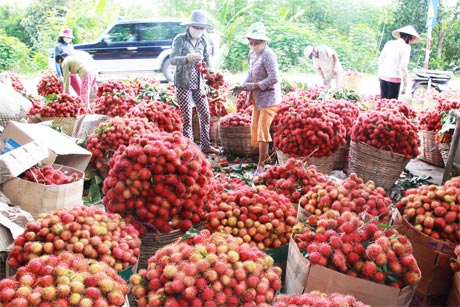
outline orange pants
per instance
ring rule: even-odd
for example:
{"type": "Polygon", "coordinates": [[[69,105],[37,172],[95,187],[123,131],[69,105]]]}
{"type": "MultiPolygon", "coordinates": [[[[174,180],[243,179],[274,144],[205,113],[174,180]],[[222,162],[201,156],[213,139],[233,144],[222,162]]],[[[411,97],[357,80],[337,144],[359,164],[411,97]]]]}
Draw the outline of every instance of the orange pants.
{"type": "Polygon", "coordinates": [[[279,105],[275,105],[261,109],[262,110],[257,110],[254,105],[252,116],[251,125],[251,145],[254,147],[258,147],[260,142],[271,142],[272,140],[270,133],[270,127],[273,120],[279,108],[279,105]]]}

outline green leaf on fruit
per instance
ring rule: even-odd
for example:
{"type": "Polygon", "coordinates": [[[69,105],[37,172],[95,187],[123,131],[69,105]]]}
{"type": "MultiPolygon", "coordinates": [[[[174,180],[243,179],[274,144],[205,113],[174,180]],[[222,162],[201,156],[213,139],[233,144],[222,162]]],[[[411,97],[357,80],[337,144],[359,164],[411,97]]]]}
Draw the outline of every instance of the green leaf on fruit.
{"type": "Polygon", "coordinates": [[[184,241],[188,239],[196,236],[199,235],[200,230],[199,230],[195,228],[191,228],[181,237],[181,241],[184,241]]]}

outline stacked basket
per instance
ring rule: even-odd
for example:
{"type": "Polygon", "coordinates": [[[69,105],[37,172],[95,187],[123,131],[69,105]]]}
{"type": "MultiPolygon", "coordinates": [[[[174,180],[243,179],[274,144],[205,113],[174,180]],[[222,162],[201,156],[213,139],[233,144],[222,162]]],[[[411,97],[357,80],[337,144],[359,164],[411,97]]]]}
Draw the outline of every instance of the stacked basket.
{"type": "Polygon", "coordinates": [[[355,173],[365,181],[372,180],[376,183],[377,186],[380,186],[387,190],[391,188],[393,184],[400,176],[405,167],[409,161],[404,155],[385,150],[378,149],[363,142],[356,142],[352,141],[350,147],[350,173],[355,173]]]}
{"type": "Polygon", "coordinates": [[[227,154],[239,157],[253,157],[258,155],[258,148],[251,146],[251,128],[248,126],[220,126],[220,134],[221,142],[224,152],[227,154]]]}
{"type": "Polygon", "coordinates": [[[420,130],[419,134],[421,142],[421,147],[422,151],[418,158],[419,159],[429,163],[435,166],[444,167],[444,163],[443,158],[436,142],[436,132],[432,131],[420,130]]]}

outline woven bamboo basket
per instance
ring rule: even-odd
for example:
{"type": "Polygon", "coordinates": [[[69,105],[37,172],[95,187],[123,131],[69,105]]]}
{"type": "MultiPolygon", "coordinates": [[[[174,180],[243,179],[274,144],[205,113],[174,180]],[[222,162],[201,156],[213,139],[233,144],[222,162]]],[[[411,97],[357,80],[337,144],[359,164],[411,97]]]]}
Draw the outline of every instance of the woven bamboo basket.
{"type": "MultiPolygon", "coordinates": [[[[450,150],[450,144],[444,143],[442,143],[437,145],[439,151],[442,157],[445,166],[446,165],[447,165],[448,158],[450,150]]],[[[460,175],[460,173],[454,162],[452,167],[451,174],[452,177],[455,177],[460,175]]]]}
{"type": "Polygon", "coordinates": [[[248,126],[231,126],[227,127],[221,126],[220,129],[220,134],[221,142],[224,152],[227,154],[239,157],[253,157],[258,155],[258,147],[251,147],[251,128],[248,126]]]}
{"type": "MultiPolygon", "coordinates": [[[[210,119],[210,123],[209,134],[211,143],[220,144],[220,117],[211,117],[210,119]]],[[[200,139],[200,132],[199,121],[197,116],[193,116],[192,121],[192,125],[194,140],[197,141],[200,139]]]]}
{"type": "Polygon", "coordinates": [[[138,265],[138,270],[142,269],[146,269],[148,264],[148,259],[154,255],[156,251],[160,249],[166,245],[171,243],[175,241],[184,234],[179,230],[175,230],[168,233],[156,233],[149,231],[143,234],[141,238],[141,242],[139,258],[138,265]]]}
{"type": "Polygon", "coordinates": [[[394,183],[400,176],[409,161],[404,155],[385,150],[379,149],[362,142],[356,142],[352,141],[350,147],[350,173],[355,173],[366,182],[370,180],[374,181],[376,185],[382,187],[388,191],[394,183]]]}
{"type": "Polygon", "coordinates": [[[63,133],[67,135],[72,136],[77,118],[73,117],[42,117],[39,119],[43,122],[44,121],[52,121],[52,127],[58,129],[63,133]]]}
{"type": "MultiPolygon", "coordinates": [[[[317,171],[322,173],[325,174],[329,174],[332,172],[335,159],[336,159],[336,153],[331,156],[323,157],[308,157],[308,161],[307,159],[309,165],[315,165],[317,171]]],[[[291,156],[282,152],[278,149],[276,149],[277,157],[280,164],[284,164],[291,156]]],[[[305,159],[305,157],[298,157],[298,159],[302,159],[301,160],[305,159]]]]}
{"type": "MultiPolygon", "coordinates": [[[[154,255],[156,251],[167,245],[172,243],[176,241],[186,233],[179,229],[177,229],[167,233],[156,233],[150,230],[142,235],[141,239],[141,243],[140,252],[137,270],[146,269],[148,264],[148,259],[154,255]]],[[[202,222],[194,226],[195,229],[203,229],[204,225],[202,222]]]]}
{"type": "Polygon", "coordinates": [[[450,149],[450,144],[444,143],[440,143],[442,144],[438,144],[437,147],[441,155],[444,165],[448,164],[447,163],[449,153],[450,149]]]}
{"type": "Polygon", "coordinates": [[[333,170],[339,170],[348,171],[349,157],[349,146],[348,144],[344,146],[343,146],[337,151],[335,159],[333,166],[333,170]]]}
{"type": "Polygon", "coordinates": [[[435,166],[444,167],[444,162],[435,141],[436,132],[431,131],[419,130],[419,134],[421,142],[421,153],[417,158],[421,160],[429,163],[435,166]]]}

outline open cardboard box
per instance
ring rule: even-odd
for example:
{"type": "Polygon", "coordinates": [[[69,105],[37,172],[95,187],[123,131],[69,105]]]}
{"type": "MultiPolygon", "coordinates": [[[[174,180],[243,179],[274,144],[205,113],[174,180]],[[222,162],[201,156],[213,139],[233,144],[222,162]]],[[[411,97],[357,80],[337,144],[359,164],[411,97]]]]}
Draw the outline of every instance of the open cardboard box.
{"type": "Polygon", "coordinates": [[[7,204],[0,200],[0,279],[8,277],[14,274],[7,264],[7,255],[13,244],[15,239],[20,235],[23,234],[25,225],[29,221],[33,221],[33,218],[26,212],[17,207],[8,206],[7,204]]]}
{"type": "Polygon", "coordinates": [[[49,153],[47,158],[42,161],[46,164],[52,164],[54,163],[69,166],[77,169],[81,171],[85,170],[91,158],[91,152],[78,145],[69,137],[45,125],[37,124],[22,123],[13,121],[9,121],[2,134],[1,133],[0,143],[18,144],[19,146],[24,145],[33,141],[37,141],[48,149],[49,153]]]}
{"type": "Polygon", "coordinates": [[[329,294],[334,293],[339,293],[352,295],[358,300],[371,306],[408,306],[412,299],[416,287],[407,286],[401,289],[354,277],[329,269],[320,265],[312,264],[303,256],[294,240],[291,238],[289,245],[285,287],[284,291],[288,294],[298,294],[307,293],[316,290],[329,294]]]}
{"type": "Polygon", "coordinates": [[[48,149],[37,141],[33,141],[18,148],[13,149],[3,154],[0,154],[0,184],[15,177],[16,177],[25,171],[48,157],[48,149]]]}
{"type": "Polygon", "coordinates": [[[446,304],[446,300],[452,285],[454,273],[450,267],[450,258],[455,257],[454,252],[455,245],[441,240],[437,240],[427,235],[416,230],[408,221],[403,218],[398,210],[395,210],[393,217],[393,224],[401,234],[405,235],[409,239],[412,244],[413,250],[413,254],[422,273],[422,277],[415,293],[411,305],[416,306],[434,306],[432,305],[442,306],[446,304]]]}
{"type": "Polygon", "coordinates": [[[83,191],[84,185],[84,172],[77,169],[61,165],[53,164],[53,167],[69,174],[75,172],[79,174],[79,179],[73,182],[67,184],[53,185],[49,185],[39,184],[35,182],[29,181],[16,177],[6,182],[2,185],[2,192],[8,197],[12,204],[20,207],[31,214],[35,219],[42,213],[46,213],[60,208],[65,209],[69,209],[82,204],[83,191]]]}

